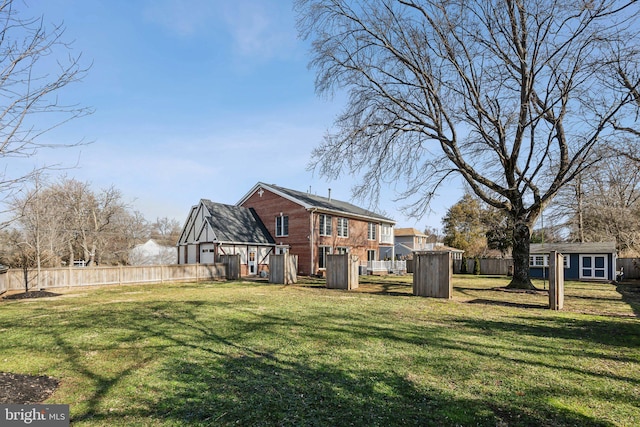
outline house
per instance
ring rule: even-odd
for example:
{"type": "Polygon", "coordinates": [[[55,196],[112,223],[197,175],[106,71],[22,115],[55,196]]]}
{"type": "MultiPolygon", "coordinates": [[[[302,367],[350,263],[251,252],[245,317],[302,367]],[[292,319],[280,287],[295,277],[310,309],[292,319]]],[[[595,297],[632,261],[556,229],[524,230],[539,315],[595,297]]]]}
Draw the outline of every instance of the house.
{"type": "Polygon", "coordinates": [[[454,260],[461,260],[464,253],[464,251],[462,250],[446,246],[442,243],[434,242],[434,238],[427,235],[414,228],[397,228],[394,230],[395,242],[395,253],[397,257],[406,258],[411,258],[414,251],[451,251],[454,260]]]}
{"type": "Polygon", "coordinates": [[[236,205],[253,209],[265,225],[269,233],[275,241],[275,253],[288,252],[298,256],[298,274],[309,275],[321,274],[326,269],[326,255],[334,253],[350,253],[356,256],[362,261],[376,261],[386,257],[393,258],[394,242],[393,228],[395,224],[393,220],[346,202],[332,199],[330,193],[325,197],[258,182],[236,205]]]}
{"type": "Polygon", "coordinates": [[[162,246],[152,239],[150,239],[143,244],[135,246],[129,253],[129,265],[159,265],[176,264],[176,257],[175,248],[172,246],[162,246]]]}
{"type": "Polygon", "coordinates": [[[275,242],[260,218],[253,209],[246,207],[221,204],[202,198],[199,203],[192,207],[181,233],[178,243],[178,264],[187,264],[200,263],[207,264],[217,262],[221,255],[232,255],[239,254],[241,262],[241,275],[256,275],[268,262],[268,255],[275,250],[275,242]]]}
{"type": "Polygon", "coordinates": [[[556,251],[564,254],[564,276],[566,280],[589,280],[608,281],[615,280],[617,254],[615,242],[604,242],[600,243],[547,243],[530,245],[530,277],[535,278],[549,278],[549,251],[556,251]]]}

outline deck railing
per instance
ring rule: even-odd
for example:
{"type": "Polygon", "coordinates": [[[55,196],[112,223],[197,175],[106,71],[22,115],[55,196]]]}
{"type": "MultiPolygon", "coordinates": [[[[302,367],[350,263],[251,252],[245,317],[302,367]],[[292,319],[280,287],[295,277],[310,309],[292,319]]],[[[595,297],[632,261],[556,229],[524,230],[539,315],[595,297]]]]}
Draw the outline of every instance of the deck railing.
{"type": "Polygon", "coordinates": [[[393,273],[406,272],[406,261],[403,260],[399,261],[386,260],[388,261],[369,261],[361,263],[362,268],[366,266],[367,273],[381,273],[379,272],[393,273]]]}

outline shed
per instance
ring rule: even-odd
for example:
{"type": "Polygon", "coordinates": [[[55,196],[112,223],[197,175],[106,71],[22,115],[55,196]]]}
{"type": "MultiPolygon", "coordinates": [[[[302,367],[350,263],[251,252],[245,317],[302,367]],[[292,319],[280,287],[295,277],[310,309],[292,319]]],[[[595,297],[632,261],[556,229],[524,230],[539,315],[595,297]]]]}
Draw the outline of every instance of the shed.
{"type": "Polygon", "coordinates": [[[616,242],[588,242],[586,243],[546,243],[530,245],[530,274],[532,278],[549,278],[549,251],[556,251],[564,254],[564,280],[599,281],[610,281],[615,280],[616,265],[617,257],[616,242]]]}

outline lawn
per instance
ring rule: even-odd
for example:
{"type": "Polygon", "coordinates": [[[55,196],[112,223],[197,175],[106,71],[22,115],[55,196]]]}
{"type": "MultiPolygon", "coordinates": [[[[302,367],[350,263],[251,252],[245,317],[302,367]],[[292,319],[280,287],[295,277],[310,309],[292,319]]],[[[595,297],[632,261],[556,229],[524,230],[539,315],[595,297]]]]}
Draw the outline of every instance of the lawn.
{"type": "Polygon", "coordinates": [[[318,279],[287,286],[249,282],[154,285],[65,290],[58,297],[0,302],[0,371],[55,377],[61,385],[46,403],[69,403],[73,426],[191,425],[378,426],[402,425],[471,426],[640,426],[640,308],[638,286],[566,282],[565,310],[557,313],[546,309],[548,298],[542,294],[511,293],[493,289],[508,283],[506,278],[454,276],[454,300],[438,300],[411,296],[410,276],[379,279],[362,278],[358,291],[326,290],[318,279]]]}

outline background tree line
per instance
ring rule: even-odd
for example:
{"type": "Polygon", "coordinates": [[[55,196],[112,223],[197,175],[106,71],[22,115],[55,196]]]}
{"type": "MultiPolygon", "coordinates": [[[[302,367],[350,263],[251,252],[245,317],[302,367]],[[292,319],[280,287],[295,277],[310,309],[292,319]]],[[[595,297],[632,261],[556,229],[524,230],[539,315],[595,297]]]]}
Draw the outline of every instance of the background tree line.
{"type": "MultiPolygon", "coordinates": [[[[530,243],[553,242],[596,242],[615,241],[620,257],[640,257],[640,162],[640,147],[628,144],[624,155],[614,150],[600,153],[603,159],[599,167],[586,170],[573,182],[562,189],[547,210],[542,215],[531,235],[530,243]]],[[[465,250],[465,256],[473,257],[510,255],[513,239],[509,217],[499,210],[485,203],[468,191],[459,201],[449,208],[443,220],[443,242],[450,246],[465,250]]]]}
{"type": "Polygon", "coordinates": [[[0,231],[0,263],[12,267],[55,267],[73,265],[75,261],[83,261],[87,266],[103,264],[128,264],[130,250],[135,246],[151,239],[162,245],[175,246],[182,227],[176,219],[158,218],[154,221],[146,220],[140,212],[132,210],[123,198],[122,193],[114,187],[95,189],[87,182],[82,182],[65,176],[49,183],[39,174],[34,177],[30,186],[12,198],[9,204],[12,219],[7,227],[0,231]]]}

